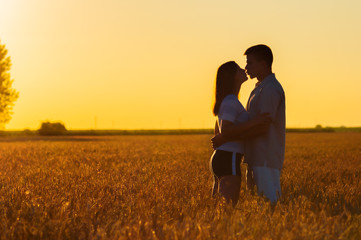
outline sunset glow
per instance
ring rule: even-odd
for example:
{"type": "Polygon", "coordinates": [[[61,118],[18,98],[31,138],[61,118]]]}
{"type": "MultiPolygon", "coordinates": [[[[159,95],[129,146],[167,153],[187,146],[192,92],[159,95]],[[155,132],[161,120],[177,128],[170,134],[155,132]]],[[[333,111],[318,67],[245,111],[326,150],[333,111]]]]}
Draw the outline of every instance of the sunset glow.
{"type": "MultiPolygon", "coordinates": [[[[15,80],[13,86],[21,94],[15,105],[12,120],[7,124],[6,129],[37,129],[43,120],[62,121],[68,129],[126,129],[213,128],[215,119],[211,113],[216,69],[225,61],[234,60],[244,68],[245,62],[244,51],[250,46],[261,43],[269,45],[275,54],[273,70],[284,88],[286,95],[286,117],[287,127],[314,127],[317,123],[326,126],[360,126],[361,80],[358,70],[361,65],[361,16],[359,12],[361,2],[355,1],[256,1],[171,1],[89,0],[85,1],[23,0],[0,0],[0,41],[5,44],[12,61],[11,77],[15,80]]],[[[240,100],[244,105],[257,80],[251,79],[242,86],[240,100]]]]}

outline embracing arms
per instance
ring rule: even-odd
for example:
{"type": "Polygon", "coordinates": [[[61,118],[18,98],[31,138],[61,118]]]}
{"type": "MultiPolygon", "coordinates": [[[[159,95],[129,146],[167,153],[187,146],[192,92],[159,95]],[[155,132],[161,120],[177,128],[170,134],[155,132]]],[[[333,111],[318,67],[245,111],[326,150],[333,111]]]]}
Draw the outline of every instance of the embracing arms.
{"type": "Polygon", "coordinates": [[[267,132],[269,125],[271,122],[271,118],[269,113],[264,113],[257,116],[253,119],[242,123],[237,124],[233,124],[231,121],[221,120],[219,127],[216,120],[215,132],[215,136],[211,139],[212,145],[214,149],[227,142],[231,141],[244,140],[259,136],[267,132]]]}
{"type": "Polygon", "coordinates": [[[231,138],[236,137],[234,138],[238,140],[242,140],[252,135],[253,135],[252,132],[257,129],[267,130],[269,125],[271,121],[271,118],[269,113],[264,113],[259,115],[252,119],[242,123],[237,124],[233,124],[232,122],[224,120],[221,120],[220,127],[221,131],[220,132],[223,137],[227,138],[231,138]]]}
{"type": "Polygon", "coordinates": [[[241,140],[245,140],[260,136],[266,134],[269,128],[269,126],[273,121],[277,121],[276,118],[276,113],[280,104],[284,99],[284,93],[282,88],[268,88],[263,90],[259,97],[258,111],[260,114],[245,123],[235,124],[231,122],[223,121],[219,124],[220,126],[220,134],[214,136],[211,141],[212,141],[213,149],[217,147],[228,141],[241,140]]]}

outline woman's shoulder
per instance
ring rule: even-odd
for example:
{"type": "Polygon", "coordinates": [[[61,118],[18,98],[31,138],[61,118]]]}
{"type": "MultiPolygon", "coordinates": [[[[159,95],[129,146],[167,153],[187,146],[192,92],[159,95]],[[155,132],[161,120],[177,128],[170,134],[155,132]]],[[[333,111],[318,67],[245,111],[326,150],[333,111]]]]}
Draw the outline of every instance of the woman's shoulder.
{"type": "Polygon", "coordinates": [[[240,106],[241,104],[237,97],[235,95],[231,94],[228,94],[223,100],[220,107],[220,112],[227,111],[232,111],[230,110],[237,112],[240,110],[240,106]]]}
{"type": "Polygon", "coordinates": [[[223,99],[222,103],[225,102],[235,103],[239,102],[239,99],[234,94],[230,94],[228,95],[223,99]]]}
{"type": "Polygon", "coordinates": [[[233,94],[230,94],[226,96],[223,100],[221,104],[221,105],[228,106],[226,105],[231,105],[239,107],[240,103],[241,104],[238,98],[238,97],[233,94]]]}

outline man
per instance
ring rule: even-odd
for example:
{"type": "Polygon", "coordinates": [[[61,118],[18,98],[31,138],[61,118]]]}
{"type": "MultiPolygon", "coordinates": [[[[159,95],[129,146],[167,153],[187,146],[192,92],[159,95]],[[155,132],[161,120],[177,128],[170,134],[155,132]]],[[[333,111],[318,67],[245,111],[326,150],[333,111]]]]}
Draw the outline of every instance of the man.
{"type": "MultiPolygon", "coordinates": [[[[265,45],[257,45],[247,49],[245,53],[247,60],[246,71],[250,78],[257,78],[258,81],[249,98],[246,109],[249,113],[250,120],[257,115],[264,113],[270,113],[272,120],[271,124],[267,128],[256,129],[246,134],[246,136],[239,136],[240,140],[246,138],[245,145],[245,157],[244,162],[248,164],[248,175],[247,184],[249,187],[252,179],[257,187],[258,194],[266,196],[274,204],[279,198],[281,194],[280,179],[281,170],[283,166],[285,147],[285,97],[283,89],[281,85],[277,80],[272,72],[273,55],[271,49],[265,45]]],[[[215,146],[229,140],[220,140],[216,136],[213,140],[215,146]]]]}

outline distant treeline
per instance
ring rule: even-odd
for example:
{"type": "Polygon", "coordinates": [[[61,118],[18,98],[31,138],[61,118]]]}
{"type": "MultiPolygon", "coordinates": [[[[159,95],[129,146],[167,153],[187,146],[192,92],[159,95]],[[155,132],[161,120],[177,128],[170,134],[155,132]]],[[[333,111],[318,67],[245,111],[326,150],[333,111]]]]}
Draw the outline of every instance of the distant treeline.
{"type": "Polygon", "coordinates": [[[287,127],[286,132],[306,132],[304,133],[311,132],[361,132],[361,127],[324,127],[322,128],[288,128],[287,127]]]}
{"type": "MultiPolygon", "coordinates": [[[[194,134],[213,134],[214,129],[167,129],[161,130],[157,129],[151,130],[143,129],[145,130],[68,130],[64,131],[59,134],[45,134],[48,135],[54,135],[77,136],[97,136],[136,135],[171,135],[194,134]]],[[[319,132],[361,132],[361,127],[318,127],[314,128],[287,128],[286,131],[287,132],[310,133],[319,132]]],[[[27,130],[20,131],[0,131],[0,136],[22,136],[41,135],[45,135],[37,130],[27,130]]]]}

